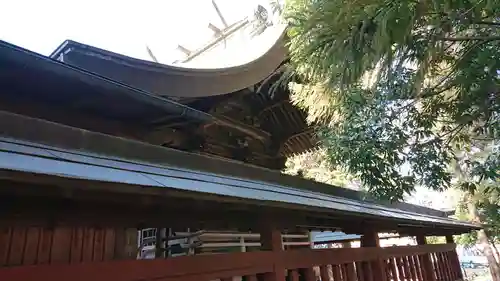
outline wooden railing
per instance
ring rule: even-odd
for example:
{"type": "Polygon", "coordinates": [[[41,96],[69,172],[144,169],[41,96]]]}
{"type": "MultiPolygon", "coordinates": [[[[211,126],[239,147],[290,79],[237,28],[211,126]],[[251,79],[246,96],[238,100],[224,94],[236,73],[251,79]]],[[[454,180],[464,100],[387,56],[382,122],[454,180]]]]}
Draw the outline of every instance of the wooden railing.
{"type": "Polygon", "coordinates": [[[94,263],[38,265],[34,266],[6,267],[0,269],[0,280],[19,281],[44,280],[59,281],[173,281],[208,281],[217,280],[226,281],[240,278],[245,281],[267,280],[282,281],[315,281],[319,279],[323,281],[453,281],[462,279],[454,244],[442,244],[401,247],[379,248],[324,249],[318,250],[305,249],[284,251],[268,251],[184,257],[160,260],[141,260],[109,261],[94,263]]]}

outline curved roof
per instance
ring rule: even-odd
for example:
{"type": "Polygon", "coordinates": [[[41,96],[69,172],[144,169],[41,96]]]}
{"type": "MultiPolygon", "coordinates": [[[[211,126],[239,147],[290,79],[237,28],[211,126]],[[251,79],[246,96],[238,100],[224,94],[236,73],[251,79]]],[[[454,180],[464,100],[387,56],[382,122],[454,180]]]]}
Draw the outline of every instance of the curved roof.
{"type": "Polygon", "coordinates": [[[230,93],[255,85],[265,79],[275,71],[285,59],[287,53],[284,44],[285,26],[275,26],[273,33],[277,36],[268,36],[266,44],[270,47],[261,56],[247,63],[237,66],[214,69],[187,68],[161,64],[129,57],[70,40],[65,41],[50,57],[95,73],[125,84],[159,95],[174,97],[199,97],[212,96],[230,93]]]}
{"type": "MultiPolygon", "coordinates": [[[[131,128],[133,123],[143,132],[152,132],[158,127],[166,128],[172,123],[175,129],[184,130],[189,133],[193,132],[202,124],[216,124],[233,132],[250,136],[259,141],[276,140],[276,149],[283,147],[276,156],[272,154],[277,159],[285,155],[301,152],[312,147],[314,143],[313,132],[307,127],[304,114],[286,101],[286,93],[276,92],[271,96],[262,86],[259,91],[248,89],[223,95],[195,98],[180,98],[175,103],[170,96],[162,96],[110,79],[104,75],[99,75],[67,63],[45,57],[5,42],[0,41],[0,61],[9,67],[0,72],[0,85],[9,89],[2,97],[3,108],[13,105],[28,104],[45,107],[96,117],[118,124],[108,126],[110,130],[103,131],[85,120],[86,125],[76,125],[80,127],[123,136],[121,128],[131,128]],[[250,117],[257,118],[257,126],[241,117],[240,111],[243,106],[251,107],[250,117]],[[224,108],[224,111],[213,112],[211,108],[224,108]],[[281,145],[280,141],[288,143],[281,145]]],[[[51,110],[45,110],[44,116],[49,120],[75,126],[74,119],[60,116],[54,117],[51,110]]],[[[217,148],[203,151],[228,157],[217,148]]],[[[255,162],[267,167],[274,167],[274,158],[266,158],[270,164],[255,162]]],[[[137,135],[140,139],[150,135],[133,133],[134,139],[137,135]]],[[[205,129],[199,131],[201,138],[206,139],[205,129]]],[[[255,158],[268,152],[258,150],[255,158]]],[[[28,115],[40,117],[32,112],[22,111],[28,115]]],[[[150,142],[158,144],[158,138],[154,137],[150,142]]],[[[167,134],[168,130],[161,131],[167,134]]]]}

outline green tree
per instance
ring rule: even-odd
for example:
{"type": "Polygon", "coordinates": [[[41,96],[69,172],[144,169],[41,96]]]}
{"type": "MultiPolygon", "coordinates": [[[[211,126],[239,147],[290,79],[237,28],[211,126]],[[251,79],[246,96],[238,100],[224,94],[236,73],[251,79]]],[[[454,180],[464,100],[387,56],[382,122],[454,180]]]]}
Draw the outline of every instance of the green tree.
{"type": "Polygon", "coordinates": [[[446,239],[444,237],[438,236],[428,236],[430,237],[426,237],[426,242],[429,244],[442,244],[446,243],[446,239]]]}
{"type": "Polygon", "coordinates": [[[354,179],[342,172],[334,169],[328,160],[326,153],[326,150],[322,149],[312,151],[293,156],[288,159],[286,164],[285,173],[295,175],[336,186],[348,187],[354,183],[354,179]]]}
{"type": "MultiPolygon", "coordinates": [[[[309,121],[320,124],[319,135],[333,169],[344,171],[358,178],[373,195],[383,199],[400,200],[418,185],[435,190],[457,187],[465,192],[469,219],[486,224],[498,211],[498,200],[500,161],[500,35],[500,1],[490,0],[448,1],[431,0],[421,1],[404,1],[365,0],[353,1],[331,0],[289,0],[284,7],[284,17],[289,25],[288,33],[290,54],[289,71],[282,81],[289,81],[293,102],[309,111],[309,121]]],[[[493,241],[497,234],[488,230],[478,233],[479,241],[485,246],[494,280],[500,280],[500,267],[493,254],[493,241]]]]}
{"type": "Polygon", "coordinates": [[[480,185],[474,193],[465,193],[461,201],[458,206],[457,211],[459,218],[483,223],[484,229],[478,232],[464,234],[460,236],[457,242],[467,247],[475,244],[480,241],[485,251],[490,251],[492,256],[498,261],[500,260],[500,255],[498,249],[498,244],[500,241],[500,197],[496,191],[491,192],[483,190],[489,187],[486,185],[480,185]]]}

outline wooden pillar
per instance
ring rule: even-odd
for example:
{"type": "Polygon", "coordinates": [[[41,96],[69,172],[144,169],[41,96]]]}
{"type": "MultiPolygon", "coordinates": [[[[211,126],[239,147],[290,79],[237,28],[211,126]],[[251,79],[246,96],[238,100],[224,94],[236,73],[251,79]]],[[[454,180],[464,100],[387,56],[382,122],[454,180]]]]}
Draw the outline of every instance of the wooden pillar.
{"type": "Polygon", "coordinates": [[[447,235],[446,238],[446,243],[449,244],[453,244],[455,243],[452,235],[447,235]]]}
{"type": "MultiPolygon", "coordinates": [[[[362,266],[364,281],[386,281],[386,276],[385,267],[382,260],[378,259],[370,262],[363,262],[362,266]]],[[[362,235],[360,243],[361,247],[380,247],[378,233],[373,229],[369,229],[362,235]]]]}
{"type": "MultiPolygon", "coordinates": [[[[277,227],[271,222],[262,225],[260,231],[261,250],[265,251],[282,252],[283,250],[283,246],[281,230],[277,227]]],[[[285,281],[285,270],[284,266],[278,258],[278,255],[274,255],[274,272],[264,274],[264,281],[285,281]]]]}
{"type": "Polygon", "coordinates": [[[282,251],[283,249],[282,237],[281,232],[280,230],[271,226],[269,227],[263,228],[260,233],[261,235],[260,239],[261,241],[261,250],[272,251],[282,251]]]}
{"type": "Polygon", "coordinates": [[[163,228],[156,228],[155,239],[155,259],[164,258],[165,256],[165,252],[164,241],[168,241],[163,239],[165,238],[163,235],[163,228]]]}
{"type": "MultiPolygon", "coordinates": [[[[433,265],[432,264],[431,258],[429,254],[424,254],[419,256],[422,273],[424,280],[425,281],[436,281],[436,279],[433,265]]],[[[426,245],[427,243],[424,235],[417,235],[416,237],[418,246],[419,245],[426,245]]]]}
{"type": "MultiPolygon", "coordinates": [[[[456,250],[456,248],[452,251],[447,253],[448,257],[449,257],[453,272],[453,273],[455,280],[463,280],[464,278],[456,250]]],[[[454,244],[454,240],[452,235],[448,235],[447,234],[446,239],[447,244],[454,244]]]]}

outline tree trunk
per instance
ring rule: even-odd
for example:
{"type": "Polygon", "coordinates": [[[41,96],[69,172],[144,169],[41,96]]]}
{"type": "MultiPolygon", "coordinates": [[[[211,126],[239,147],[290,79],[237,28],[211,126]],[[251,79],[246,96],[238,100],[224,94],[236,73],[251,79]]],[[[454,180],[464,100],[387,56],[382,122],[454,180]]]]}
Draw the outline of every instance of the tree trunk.
{"type": "Polygon", "coordinates": [[[500,263],[500,254],[497,247],[496,248],[495,242],[494,244],[491,240],[490,243],[492,246],[492,248],[494,252],[497,262],[500,263]]]}
{"type": "Polygon", "coordinates": [[[478,234],[479,243],[480,243],[482,250],[488,261],[489,266],[493,281],[500,281],[500,265],[496,259],[494,249],[490,243],[487,235],[485,231],[484,230],[480,230],[478,234]]]}
{"type": "MultiPolygon", "coordinates": [[[[500,265],[495,256],[494,250],[491,244],[490,245],[490,240],[487,234],[483,229],[478,232],[478,241],[481,247],[483,253],[487,259],[489,266],[490,272],[492,277],[492,281],[500,281],[500,265]]],[[[468,205],[471,216],[473,222],[477,223],[481,223],[481,219],[477,210],[475,203],[473,199],[469,197],[469,201],[468,205]]]]}

